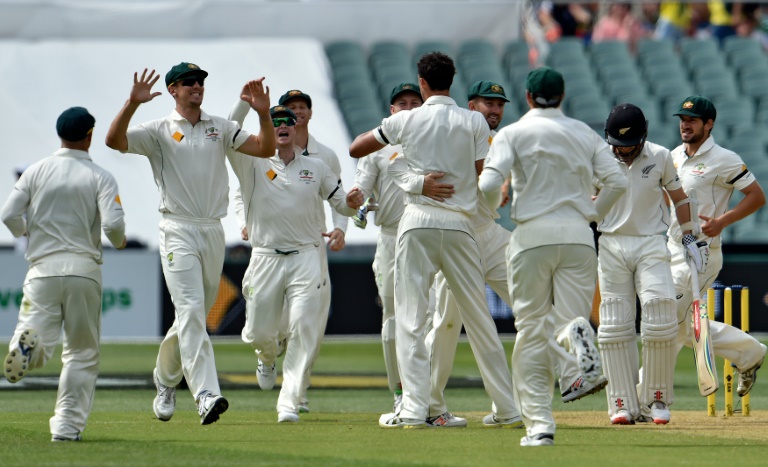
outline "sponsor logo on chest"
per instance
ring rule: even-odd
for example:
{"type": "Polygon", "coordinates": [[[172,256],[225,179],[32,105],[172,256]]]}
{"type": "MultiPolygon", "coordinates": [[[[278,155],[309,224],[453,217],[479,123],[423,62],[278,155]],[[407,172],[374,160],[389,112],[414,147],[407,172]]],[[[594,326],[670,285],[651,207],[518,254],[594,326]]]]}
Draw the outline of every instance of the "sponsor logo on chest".
{"type": "Polygon", "coordinates": [[[205,129],[205,135],[206,133],[205,139],[214,142],[216,142],[221,139],[220,134],[220,130],[212,126],[205,129]]]}
{"type": "Polygon", "coordinates": [[[314,183],[315,181],[313,172],[309,170],[305,169],[304,169],[299,172],[299,181],[301,181],[305,183],[306,184],[314,183]]]}
{"type": "Polygon", "coordinates": [[[646,166],[641,169],[642,174],[641,178],[645,179],[649,178],[649,176],[656,164],[652,164],[647,166],[646,166]]]}

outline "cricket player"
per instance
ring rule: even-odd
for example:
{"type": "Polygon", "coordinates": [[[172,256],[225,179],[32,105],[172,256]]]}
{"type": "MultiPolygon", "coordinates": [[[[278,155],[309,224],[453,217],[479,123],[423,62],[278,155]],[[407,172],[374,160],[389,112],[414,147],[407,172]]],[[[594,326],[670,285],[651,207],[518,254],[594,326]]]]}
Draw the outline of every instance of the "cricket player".
{"type": "MultiPolygon", "coordinates": [[[[257,374],[260,387],[265,390],[272,389],[276,379],[275,362],[278,352],[278,338],[284,313],[288,313],[287,345],[283,367],[283,381],[277,404],[278,422],[298,422],[304,373],[309,371],[319,336],[316,331],[322,318],[321,285],[323,280],[320,251],[324,246],[316,231],[315,213],[323,209],[322,200],[328,200],[339,213],[349,216],[356,214],[356,208],[345,205],[347,194],[341,188],[337,177],[325,163],[316,159],[302,156],[298,147],[294,146],[296,115],[287,107],[280,105],[270,109],[277,145],[276,155],[267,159],[257,159],[237,153],[230,153],[229,160],[239,180],[252,250],[251,260],[243,281],[243,294],[246,299],[246,320],[241,339],[253,347],[259,360],[257,374]]],[[[353,189],[350,194],[352,206],[362,204],[362,192],[353,189]]],[[[244,89],[243,99],[246,103],[250,98],[244,89]]]]}
{"type": "MultiPolygon", "coordinates": [[[[341,185],[341,168],[338,157],[333,150],[317,141],[309,132],[308,124],[312,117],[312,100],[310,96],[298,89],[294,89],[287,92],[279,98],[279,105],[283,105],[292,110],[297,117],[295,143],[302,151],[303,156],[319,159],[329,166],[341,185]]],[[[332,212],[333,231],[326,232],[326,224],[325,211],[321,208],[315,215],[317,222],[318,228],[322,236],[328,239],[327,244],[330,251],[341,251],[345,245],[345,234],[348,223],[348,217],[341,215],[337,211],[332,212]]],[[[324,316],[321,320],[321,325],[317,330],[319,337],[313,358],[313,362],[318,356],[327,323],[331,302],[331,285],[327,262],[327,253],[326,249],[321,249],[321,258],[324,278],[321,290],[324,316]]],[[[309,373],[305,374],[301,408],[301,412],[309,412],[309,402],[306,396],[306,391],[310,385],[311,364],[309,373]]]]}
{"type": "MultiPolygon", "coordinates": [[[[701,220],[701,233],[696,240],[702,251],[703,267],[699,273],[699,282],[702,296],[706,296],[706,291],[712,284],[721,270],[723,262],[720,235],[724,228],[752,214],[765,204],[765,196],[761,186],[738,155],[718,145],[711,134],[716,118],[716,109],[712,102],[702,96],[690,96],[682,101],[675,115],[680,119],[679,127],[683,144],[672,150],[672,157],[684,190],[690,197],[698,200],[698,213],[701,220]],[[731,210],[728,205],[735,188],[744,193],[744,198],[731,210]]],[[[737,393],[741,396],[748,394],[756,379],[756,373],[763,362],[767,348],[751,336],[735,327],[711,320],[710,333],[715,354],[732,362],[739,374],[737,393]]],[[[691,272],[687,264],[682,243],[685,228],[681,228],[681,219],[673,216],[668,235],[668,247],[672,255],[672,272],[677,298],[677,317],[680,324],[677,341],[677,352],[685,345],[690,347],[692,293],[690,276],[691,272]]]]}
{"type": "Polygon", "coordinates": [[[43,367],[53,354],[63,329],[62,367],[54,416],[50,420],[51,441],[79,441],[91,410],[98,375],[102,301],[101,274],[102,254],[101,229],[115,248],[121,249],[126,246],[124,215],[114,177],[92,161],[89,155],[95,118],[83,107],[73,107],[64,111],[57,120],[56,127],[62,149],[25,170],[0,211],[0,218],[15,237],[28,236],[29,242],[25,255],[30,264],[23,286],[23,296],[17,325],[9,346],[10,351],[4,360],[4,376],[12,383],[18,382],[30,370],[43,367]]]}
{"type": "Polygon", "coordinates": [[[363,157],[390,144],[402,144],[405,159],[412,174],[421,175],[432,172],[444,173],[443,183],[453,185],[455,194],[441,202],[425,196],[406,194],[407,204],[399,225],[395,260],[396,346],[403,392],[403,403],[399,413],[382,414],[378,423],[383,427],[424,428],[428,417],[430,384],[429,356],[424,339],[427,329],[427,312],[430,286],[438,271],[442,271],[460,306],[463,321],[487,391],[497,405],[497,417],[507,420],[519,415],[511,394],[511,381],[504,351],[486,304],[480,256],[471,219],[477,208],[477,179],[475,175],[480,172],[487,152],[490,132],[482,114],[459,108],[448,93],[456,70],[452,59],[445,54],[434,52],[423,55],[417,65],[421,95],[425,98],[424,105],[413,110],[399,112],[383,120],[381,126],[357,137],[350,147],[352,157],[363,157]]]}
{"type": "Polygon", "coordinates": [[[601,297],[598,339],[605,372],[609,381],[607,390],[608,412],[612,424],[632,424],[641,417],[641,407],[646,408],[655,424],[667,424],[670,419],[669,407],[674,401],[674,369],[677,353],[675,346],[677,327],[675,293],[666,241],[666,232],[670,223],[665,193],[674,204],[677,218],[681,220],[686,237],[683,243],[695,263],[701,264],[702,260],[693,235],[699,231],[698,221],[692,220],[690,200],[682,189],[671,155],[667,149],[646,140],[648,123],[641,109],[627,102],[613,108],[605,124],[605,137],[615,157],[617,166],[627,175],[629,186],[597,228],[602,234],[599,239],[598,274],[601,297]],[[635,329],[636,313],[636,297],[641,300],[642,374],[638,382],[639,364],[635,329]]]}
{"type": "Polygon", "coordinates": [[[150,91],[160,76],[153,71],[134,75],[134,83],[129,98],[112,123],[106,139],[107,146],[118,151],[139,154],[148,157],[161,196],[160,253],[165,280],[176,310],[175,320],[160,346],[154,376],[158,392],[153,404],[154,413],[160,421],[170,420],[175,410],[175,388],[184,376],[197,405],[202,425],[214,423],[228,407],[228,402],[220,393],[212,345],[206,329],[206,317],[217,296],[225,249],[225,238],[220,219],[227,214],[228,194],[228,177],[225,161],[226,152],[234,150],[256,157],[271,157],[275,151],[274,132],[269,114],[269,95],[263,84],[263,78],[249,82],[251,106],[260,116],[260,132],[257,136],[241,130],[237,124],[222,118],[209,115],[201,109],[204,93],[204,82],[208,73],[195,64],[183,62],[172,67],[165,76],[166,89],[176,102],[175,110],[167,117],[128,128],[132,117],[139,106],[163,93],[150,91]]]}
{"type": "MultiPolygon", "coordinates": [[[[466,420],[453,414],[447,410],[444,394],[453,364],[462,325],[458,305],[442,274],[438,273],[436,280],[437,308],[426,341],[430,350],[431,376],[430,424],[449,427],[467,425],[466,420]]],[[[507,271],[504,252],[509,244],[510,232],[495,222],[499,215],[496,210],[490,208],[484,197],[479,195],[477,213],[472,218],[481,254],[485,282],[511,307],[511,303],[507,279],[507,271]]],[[[502,86],[492,81],[479,81],[468,87],[468,109],[482,113],[494,137],[503,117],[504,106],[509,101],[502,86]]],[[[553,336],[551,348],[557,353],[558,367],[561,371],[560,386],[564,392],[563,399],[568,402],[598,391],[605,387],[607,379],[603,377],[594,383],[586,381],[579,372],[575,358],[556,343],[553,336]]],[[[495,416],[495,403],[492,412],[482,420],[486,426],[502,426],[502,422],[495,416]]],[[[504,424],[505,427],[523,427],[522,419],[518,416],[504,424]]]]}
{"type": "Polygon", "coordinates": [[[522,446],[554,445],[555,424],[551,408],[554,363],[548,345],[554,334],[560,343],[577,356],[579,367],[587,381],[596,382],[601,374],[601,362],[588,319],[595,287],[597,263],[590,221],[602,218],[626,188],[627,180],[616,165],[607,144],[585,123],[564,116],[559,108],[565,91],[563,76],[551,67],[541,67],[530,72],[526,81],[526,97],[530,110],[517,122],[502,129],[495,138],[479,181],[480,187],[493,209],[500,204],[503,182],[510,177],[513,194],[510,214],[517,227],[512,233],[507,253],[508,277],[517,336],[512,358],[512,372],[515,383],[515,393],[528,434],[520,440],[522,446]],[[591,198],[593,177],[597,177],[604,187],[593,204],[591,198]]]}
{"type": "MultiPolygon", "coordinates": [[[[394,395],[393,412],[396,412],[402,397],[395,341],[396,328],[394,287],[395,279],[395,249],[398,225],[405,208],[403,192],[388,173],[388,168],[393,159],[404,152],[400,144],[386,146],[377,152],[359,160],[353,187],[359,188],[366,199],[373,197],[379,206],[374,213],[374,224],[380,227],[373,267],[376,283],[382,306],[382,342],[384,359],[389,389],[394,395]]],[[[390,94],[390,108],[391,116],[402,110],[410,110],[420,107],[423,103],[418,85],[413,83],[401,83],[393,88],[390,94]]],[[[360,225],[365,229],[365,224],[360,225]]]]}

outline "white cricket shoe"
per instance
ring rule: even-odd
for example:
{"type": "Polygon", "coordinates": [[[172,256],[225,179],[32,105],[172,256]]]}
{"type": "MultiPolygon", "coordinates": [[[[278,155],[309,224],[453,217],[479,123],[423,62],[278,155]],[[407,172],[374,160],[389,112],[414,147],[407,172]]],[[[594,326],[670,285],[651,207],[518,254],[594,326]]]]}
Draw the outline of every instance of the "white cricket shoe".
{"type": "Polygon", "coordinates": [[[483,426],[490,428],[522,428],[524,425],[521,416],[516,416],[511,418],[505,419],[499,418],[493,413],[486,415],[483,419],[483,426]]]}
{"type": "Polygon", "coordinates": [[[16,348],[10,351],[7,355],[4,361],[4,373],[7,380],[11,383],[16,383],[24,377],[29,369],[29,365],[31,361],[34,350],[38,343],[38,335],[36,331],[32,329],[28,329],[23,331],[20,337],[16,348]]]}
{"type": "Polygon", "coordinates": [[[665,424],[669,423],[671,417],[670,412],[665,402],[659,401],[654,401],[650,406],[650,416],[655,424],[665,424]]]}
{"type": "Polygon", "coordinates": [[[72,438],[71,438],[59,435],[53,435],[51,441],[54,442],[77,442],[82,440],[80,435],[79,434],[72,438]]]}
{"type": "Polygon", "coordinates": [[[549,433],[539,433],[539,434],[528,436],[523,437],[520,441],[520,446],[550,446],[554,445],[554,435],[549,433]]]}
{"type": "Polygon", "coordinates": [[[620,409],[610,417],[611,424],[616,425],[633,425],[634,421],[632,416],[628,410],[624,409],[620,409]]]}
{"type": "Polygon", "coordinates": [[[563,402],[566,403],[571,402],[600,391],[606,387],[608,383],[607,377],[601,375],[593,384],[587,381],[580,375],[575,382],[571,384],[567,390],[561,393],[563,402]]]}
{"type": "Polygon", "coordinates": [[[379,426],[385,428],[392,428],[415,429],[422,429],[426,427],[425,420],[407,419],[400,418],[399,414],[395,413],[388,413],[380,416],[379,422],[379,426]]]}
{"type": "Polygon", "coordinates": [[[467,420],[463,418],[456,416],[449,412],[446,412],[436,417],[432,417],[427,419],[426,423],[427,427],[437,428],[442,427],[467,427],[467,420]]]}
{"type": "Polygon", "coordinates": [[[598,349],[595,344],[595,337],[594,332],[589,322],[584,318],[577,318],[569,325],[571,352],[576,356],[579,368],[585,380],[591,383],[597,382],[602,375],[602,367],[598,349]]]}
{"type": "Polygon", "coordinates": [[[303,400],[299,403],[298,407],[299,413],[310,413],[309,401],[307,400],[303,400]]]}
{"type": "Polygon", "coordinates": [[[270,365],[265,365],[260,359],[258,362],[257,374],[257,378],[259,385],[262,390],[271,390],[275,386],[277,373],[276,372],[276,368],[274,363],[270,365]]]}
{"type": "Polygon", "coordinates": [[[153,410],[158,420],[164,421],[168,421],[174,416],[176,400],[176,388],[163,385],[159,380],[157,376],[157,367],[153,371],[153,380],[157,389],[157,394],[153,402],[153,410]]]}
{"type": "Polygon", "coordinates": [[[198,410],[201,420],[201,425],[207,425],[216,422],[219,418],[228,408],[228,401],[222,395],[214,395],[209,391],[205,391],[198,395],[198,410]]]}
{"type": "Polygon", "coordinates": [[[300,419],[299,415],[295,413],[287,411],[280,411],[278,414],[278,423],[298,423],[300,419]]]}
{"type": "Polygon", "coordinates": [[[742,397],[746,396],[751,390],[756,380],[756,375],[757,371],[763,363],[765,357],[763,357],[757,364],[750,368],[744,371],[739,371],[739,376],[737,390],[737,394],[742,397]]]}

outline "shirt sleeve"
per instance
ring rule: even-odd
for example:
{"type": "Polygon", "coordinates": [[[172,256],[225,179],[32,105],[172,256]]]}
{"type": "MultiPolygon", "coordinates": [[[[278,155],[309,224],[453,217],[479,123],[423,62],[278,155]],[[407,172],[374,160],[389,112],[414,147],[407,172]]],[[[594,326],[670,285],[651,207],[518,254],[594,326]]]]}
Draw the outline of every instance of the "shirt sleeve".
{"type": "Polygon", "coordinates": [[[718,178],[720,185],[728,189],[734,188],[740,190],[742,190],[751,184],[756,180],[754,176],[748,169],[741,157],[734,153],[730,152],[722,156],[723,165],[718,178]]]}
{"type": "Polygon", "coordinates": [[[229,151],[237,150],[251,135],[248,131],[242,130],[237,122],[226,120],[224,120],[223,126],[225,127],[224,136],[224,142],[226,150],[229,151]]]}
{"type": "Polygon", "coordinates": [[[99,174],[98,179],[98,206],[101,217],[102,228],[105,234],[113,246],[121,248],[125,235],[124,213],[119,195],[117,182],[112,175],[104,171],[99,174]]]}
{"type": "Polygon", "coordinates": [[[235,122],[242,128],[245,119],[251,107],[244,101],[239,98],[233,107],[230,112],[228,119],[235,122]]]}
{"type": "Polygon", "coordinates": [[[360,188],[366,198],[372,196],[379,176],[379,168],[374,159],[378,156],[378,154],[374,154],[367,157],[362,158],[358,160],[353,187],[357,187],[360,188]]]}
{"type": "MultiPolygon", "coordinates": [[[[333,174],[337,179],[340,187],[342,187],[341,176],[341,166],[338,157],[334,151],[329,148],[324,148],[327,155],[325,159],[329,160],[327,164],[333,174]]],[[[345,232],[348,225],[348,216],[341,214],[335,209],[331,214],[333,226],[345,232]]]]}
{"type": "Polygon", "coordinates": [[[662,160],[663,167],[662,168],[662,185],[666,191],[673,191],[682,188],[682,184],[680,180],[676,168],[675,170],[673,159],[669,150],[663,149],[661,153],[663,155],[662,160]]]}
{"type": "Polygon", "coordinates": [[[237,186],[234,197],[234,207],[239,226],[241,231],[246,227],[246,223],[244,205],[242,195],[241,186],[237,186]]]}
{"type": "Polygon", "coordinates": [[[374,137],[381,143],[384,144],[394,145],[402,143],[401,138],[405,122],[412,111],[405,110],[399,112],[384,119],[379,127],[373,130],[374,137]]]}
{"type": "Polygon", "coordinates": [[[29,176],[25,171],[15,185],[13,190],[0,210],[0,217],[11,232],[13,236],[17,238],[21,237],[27,233],[26,221],[23,214],[27,211],[31,198],[28,184],[29,176]]]}
{"type": "Polygon", "coordinates": [[[323,170],[321,189],[321,195],[334,209],[334,213],[343,216],[345,220],[349,217],[354,215],[357,211],[347,206],[346,201],[347,194],[342,188],[341,183],[326,165],[323,170]]]}
{"type": "Polygon", "coordinates": [[[404,156],[402,154],[390,161],[387,171],[389,175],[397,186],[407,193],[418,195],[422,195],[425,176],[412,173],[408,170],[408,166],[404,156]]]}
{"type": "Polygon", "coordinates": [[[128,129],[126,135],[128,143],[128,147],[125,153],[130,153],[142,155],[149,157],[154,154],[158,154],[160,150],[159,144],[157,140],[157,132],[155,127],[151,122],[147,122],[128,129]]]}
{"type": "Polygon", "coordinates": [[[475,160],[482,160],[486,159],[492,138],[488,124],[479,112],[473,112],[473,118],[473,122],[475,126],[475,160]]]}
{"type": "Polygon", "coordinates": [[[505,178],[510,178],[512,167],[515,161],[516,155],[508,132],[503,130],[496,135],[487,153],[485,159],[484,168],[491,168],[500,174],[505,178]]]}
{"type": "Polygon", "coordinates": [[[621,172],[609,147],[606,142],[601,139],[596,132],[594,135],[596,149],[592,159],[593,173],[602,185],[602,188],[598,194],[595,202],[595,206],[597,213],[598,221],[604,218],[615,203],[627,189],[628,185],[628,181],[626,175],[621,172]]]}

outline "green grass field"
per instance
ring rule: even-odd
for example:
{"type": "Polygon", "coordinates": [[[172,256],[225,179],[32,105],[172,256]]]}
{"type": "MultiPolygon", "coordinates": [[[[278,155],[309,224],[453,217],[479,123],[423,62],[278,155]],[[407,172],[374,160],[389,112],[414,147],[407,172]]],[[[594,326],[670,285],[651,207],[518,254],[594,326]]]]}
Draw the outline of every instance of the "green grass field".
{"type": "MultiPolygon", "coordinates": [[[[278,391],[259,391],[254,374],[256,359],[247,346],[236,341],[215,341],[217,365],[231,409],[216,424],[202,427],[189,391],[180,389],[175,418],[165,423],[155,420],[151,407],[154,389],[98,389],[88,426],[81,443],[51,443],[48,425],[56,395],[53,389],[32,390],[0,389],[0,437],[7,447],[0,458],[0,465],[518,465],[565,463],[572,465],[725,465],[765,465],[768,445],[768,383],[761,378],[752,393],[752,417],[722,417],[723,391],[719,390],[718,417],[706,417],[706,399],[699,397],[690,349],[682,351],[676,372],[676,398],[669,426],[642,425],[613,427],[608,422],[604,392],[570,404],[561,404],[557,391],[554,404],[558,426],[555,448],[520,448],[519,441],[525,431],[483,428],[481,420],[490,407],[490,399],[477,384],[480,376],[467,343],[460,344],[453,375],[457,378],[446,392],[450,410],[470,420],[467,429],[388,430],[377,427],[378,415],[391,410],[391,396],[384,384],[380,343],[374,340],[325,341],[315,372],[320,389],[310,389],[312,413],[302,415],[299,425],[277,425],[275,408],[278,391]],[[355,389],[330,387],[347,384],[341,375],[356,375],[351,384],[362,386],[355,389]]],[[[101,376],[143,377],[149,383],[157,349],[156,344],[103,344],[101,376]]],[[[57,355],[46,368],[29,376],[56,375],[61,367],[57,355]]]]}

